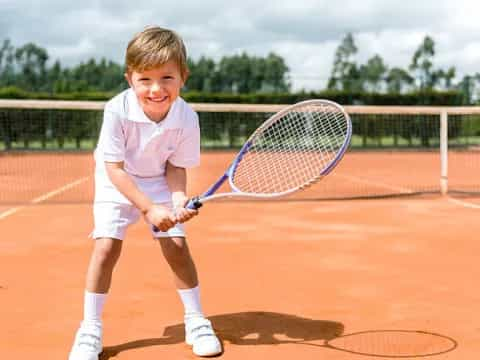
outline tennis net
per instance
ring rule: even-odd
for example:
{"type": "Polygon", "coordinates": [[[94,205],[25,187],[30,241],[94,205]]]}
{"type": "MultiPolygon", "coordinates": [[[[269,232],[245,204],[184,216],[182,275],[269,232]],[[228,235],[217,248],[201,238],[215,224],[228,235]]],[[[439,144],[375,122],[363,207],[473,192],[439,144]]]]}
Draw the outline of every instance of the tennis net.
{"type": "MultiPolygon", "coordinates": [[[[361,198],[439,193],[480,195],[480,107],[405,107],[347,106],[346,110],[352,116],[353,134],[350,149],[332,174],[305,191],[294,196],[294,199],[314,200],[361,198]]],[[[93,159],[92,152],[95,147],[102,119],[103,102],[7,100],[0,100],[0,204],[71,203],[91,202],[93,195],[93,159]]],[[[192,104],[199,115],[202,135],[202,165],[190,172],[189,189],[192,194],[199,192],[224,171],[238,149],[259,124],[284,106],[278,105],[211,104],[192,104]]]]}

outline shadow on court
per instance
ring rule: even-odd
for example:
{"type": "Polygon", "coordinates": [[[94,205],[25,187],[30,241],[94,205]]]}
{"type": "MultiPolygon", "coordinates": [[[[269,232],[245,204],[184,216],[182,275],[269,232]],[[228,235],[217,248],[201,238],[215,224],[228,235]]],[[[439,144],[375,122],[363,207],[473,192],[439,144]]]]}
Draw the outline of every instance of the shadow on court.
{"type": "MultiPolygon", "coordinates": [[[[325,320],[314,320],[293,315],[270,312],[243,312],[238,313],[218,315],[209,317],[218,335],[222,342],[227,342],[237,345],[272,345],[292,342],[292,340],[301,341],[308,341],[331,340],[343,334],[344,325],[338,322],[325,320]]],[[[163,337],[137,340],[117,345],[105,347],[99,360],[106,360],[122,352],[138,348],[184,343],[184,324],[177,324],[164,328],[163,337]]]]}

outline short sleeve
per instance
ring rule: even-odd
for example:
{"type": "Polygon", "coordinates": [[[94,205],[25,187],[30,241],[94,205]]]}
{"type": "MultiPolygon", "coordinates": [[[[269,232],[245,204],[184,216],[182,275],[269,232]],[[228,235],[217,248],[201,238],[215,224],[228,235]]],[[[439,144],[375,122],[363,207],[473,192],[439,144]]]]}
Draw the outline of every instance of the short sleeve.
{"type": "Polygon", "coordinates": [[[190,127],[182,129],[182,136],[180,141],[175,151],[168,159],[171,164],[178,167],[189,168],[195,167],[199,165],[200,161],[200,131],[199,127],[190,127]]]}
{"type": "Polygon", "coordinates": [[[111,111],[105,110],[99,141],[99,147],[103,160],[109,162],[121,162],[125,160],[125,136],[121,120],[117,114],[111,111]]]}

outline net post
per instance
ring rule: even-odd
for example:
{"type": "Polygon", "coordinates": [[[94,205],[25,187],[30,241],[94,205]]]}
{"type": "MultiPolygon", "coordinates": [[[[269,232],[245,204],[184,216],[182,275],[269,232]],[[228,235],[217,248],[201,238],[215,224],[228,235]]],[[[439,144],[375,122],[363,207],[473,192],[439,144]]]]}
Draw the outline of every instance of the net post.
{"type": "Polygon", "coordinates": [[[440,114],[440,159],[441,163],[440,186],[441,194],[446,195],[448,191],[448,115],[447,110],[442,110],[440,114]]]}

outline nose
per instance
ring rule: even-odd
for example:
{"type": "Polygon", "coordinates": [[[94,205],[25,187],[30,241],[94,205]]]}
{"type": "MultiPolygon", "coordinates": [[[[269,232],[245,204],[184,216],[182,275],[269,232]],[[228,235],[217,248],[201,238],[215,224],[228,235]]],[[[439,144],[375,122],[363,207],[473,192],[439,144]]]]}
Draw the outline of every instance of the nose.
{"type": "Polygon", "coordinates": [[[161,86],[159,82],[155,81],[155,83],[154,81],[151,87],[151,92],[157,92],[161,90],[161,86]]]}

